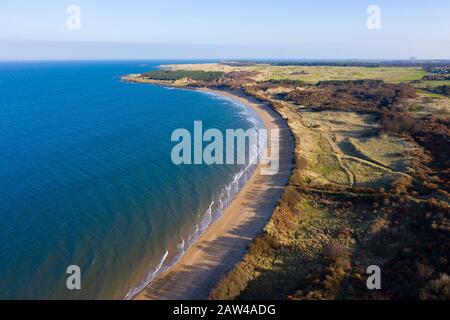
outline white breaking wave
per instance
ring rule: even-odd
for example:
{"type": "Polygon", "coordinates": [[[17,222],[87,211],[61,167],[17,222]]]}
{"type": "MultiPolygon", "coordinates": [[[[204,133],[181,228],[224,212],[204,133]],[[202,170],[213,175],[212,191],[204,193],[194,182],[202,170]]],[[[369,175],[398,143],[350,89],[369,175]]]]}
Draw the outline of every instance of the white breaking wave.
{"type": "Polygon", "coordinates": [[[142,284],[128,292],[124,299],[126,300],[130,300],[131,299],[142,291],[154,280],[161,270],[165,261],[169,255],[169,251],[166,251],[161,260],[159,264],[155,269],[155,270],[148,274],[147,276],[142,283],[142,284]]]}

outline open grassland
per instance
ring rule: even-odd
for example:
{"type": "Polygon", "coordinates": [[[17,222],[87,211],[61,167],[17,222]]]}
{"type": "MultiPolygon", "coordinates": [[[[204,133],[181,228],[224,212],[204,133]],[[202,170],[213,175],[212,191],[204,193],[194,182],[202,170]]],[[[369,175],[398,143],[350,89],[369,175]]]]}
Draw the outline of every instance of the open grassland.
{"type": "Polygon", "coordinates": [[[375,68],[357,67],[321,67],[303,66],[305,67],[291,66],[285,67],[273,66],[267,67],[263,66],[261,67],[254,67],[254,69],[262,74],[264,80],[276,79],[286,79],[299,80],[314,84],[320,81],[335,80],[377,79],[395,83],[421,79],[426,73],[418,68],[379,67],[375,68]]]}
{"type": "Polygon", "coordinates": [[[415,147],[402,138],[377,134],[379,129],[373,115],[361,114],[352,112],[334,111],[325,111],[319,112],[311,110],[289,106],[293,111],[286,115],[289,120],[290,126],[297,136],[300,145],[299,152],[308,164],[303,171],[305,181],[310,182],[354,187],[355,186],[369,186],[375,188],[385,187],[399,176],[405,175],[409,170],[408,164],[415,147]]]}
{"type": "Polygon", "coordinates": [[[250,66],[234,66],[213,63],[209,64],[196,64],[174,65],[164,67],[173,70],[197,70],[228,73],[233,72],[249,72],[254,73],[253,78],[256,81],[264,81],[285,79],[296,80],[300,80],[309,83],[314,84],[320,81],[337,80],[378,79],[393,83],[405,82],[422,79],[426,72],[419,68],[411,67],[331,67],[325,66],[321,67],[317,66],[275,66],[264,64],[258,64],[250,66]]]}
{"type": "Polygon", "coordinates": [[[416,117],[424,117],[430,115],[440,119],[447,119],[450,115],[450,97],[438,94],[427,92],[418,89],[416,98],[407,100],[404,104],[405,109],[412,115],[416,117]]]}

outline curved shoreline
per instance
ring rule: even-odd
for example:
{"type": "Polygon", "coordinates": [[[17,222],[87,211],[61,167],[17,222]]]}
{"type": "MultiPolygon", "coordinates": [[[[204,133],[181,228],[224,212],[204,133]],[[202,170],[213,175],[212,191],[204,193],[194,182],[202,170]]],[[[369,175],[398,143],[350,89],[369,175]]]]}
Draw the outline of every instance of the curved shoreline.
{"type": "Polygon", "coordinates": [[[175,265],[160,274],[138,294],[133,298],[137,300],[193,300],[206,299],[213,288],[224,275],[234,267],[246,253],[248,246],[259,233],[261,233],[271,216],[285,187],[289,180],[293,167],[294,139],[287,124],[276,111],[266,104],[255,100],[239,92],[227,90],[214,90],[203,88],[198,90],[224,96],[240,103],[256,112],[268,130],[275,129],[280,129],[280,171],[275,176],[263,176],[259,174],[262,167],[259,163],[251,177],[224,211],[223,215],[203,233],[200,237],[184,254],[175,265]]]}

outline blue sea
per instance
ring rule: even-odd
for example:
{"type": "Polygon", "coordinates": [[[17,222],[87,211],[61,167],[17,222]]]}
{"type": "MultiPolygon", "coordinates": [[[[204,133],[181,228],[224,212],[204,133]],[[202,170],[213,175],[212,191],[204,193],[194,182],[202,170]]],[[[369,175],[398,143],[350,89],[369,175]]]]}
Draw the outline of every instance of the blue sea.
{"type": "Polygon", "coordinates": [[[179,128],[193,129],[194,121],[201,120],[205,130],[209,128],[228,129],[262,126],[257,116],[242,105],[223,97],[206,93],[141,84],[132,84],[121,81],[120,75],[149,71],[172,61],[116,61],[108,62],[0,62],[0,299],[123,299],[132,297],[162,271],[173,265],[211,223],[217,219],[251,174],[252,169],[245,165],[219,166],[194,165],[176,166],[171,162],[171,151],[175,144],[171,139],[172,132],[179,128]],[[74,264],[81,268],[81,290],[68,290],[66,268],[74,264]]]}

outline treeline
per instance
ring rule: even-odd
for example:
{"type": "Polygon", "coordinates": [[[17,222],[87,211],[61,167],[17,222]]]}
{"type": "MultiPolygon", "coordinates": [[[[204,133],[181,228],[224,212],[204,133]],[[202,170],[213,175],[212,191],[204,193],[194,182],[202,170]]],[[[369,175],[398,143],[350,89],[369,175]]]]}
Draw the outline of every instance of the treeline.
{"type": "Polygon", "coordinates": [[[427,85],[426,90],[430,92],[444,95],[449,96],[450,96],[450,85],[440,85],[442,86],[431,87],[433,86],[428,86],[427,85]]]}
{"type": "Polygon", "coordinates": [[[450,65],[446,64],[448,65],[438,65],[440,66],[432,65],[426,66],[425,65],[424,70],[430,73],[439,74],[450,74],[450,65]]]}
{"type": "Polygon", "coordinates": [[[450,80],[450,73],[449,75],[439,74],[433,74],[431,75],[426,75],[421,79],[424,81],[441,81],[450,80]]]}
{"type": "Polygon", "coordinates": [[[301,86],[305,85],[305,82],[301,80],[289,79],[270,79],[268,82],[272,84],[288,86],[301,86]]]}
{"type": "Polygon", "coordinates": [[[223,62],[221,64],[250,66],[257,64],[267,64],[275,66],[320,66],[343,67],[419,67],[425,70],[434,70],[429,72],[437,73],[440,71],[447,70],[446,74],[450,72],[450,60],[436,60],[432,61],[426,60],[402,60],[380,61],[354,60],[321,60],[317,61],[313,60],[288,60],[284,61],[262,60],[257,60],[253,61],[243,61],[223,62]]]}
{"type": "Polygon", "coordinates": [[[182,79],[187,78],[198,81],[213,82],[219,80],[223,76],[223,72],[201,71],[189,71],[179,70],[175,71],[165,70],[157,70],[149,72],[143,74],[143,77],[147,79],[155,80],[170,81],[174,81],[182,79]]]}
{"type": "Polygon", "coordinates": [[[317,85],[318,87],[337,86],[358,86],[375,87],[379,87],[384,85],[384,81],[382,80],[364,79],[360,79],[358,80],[327,80],[318,82],[317,85]]]}

